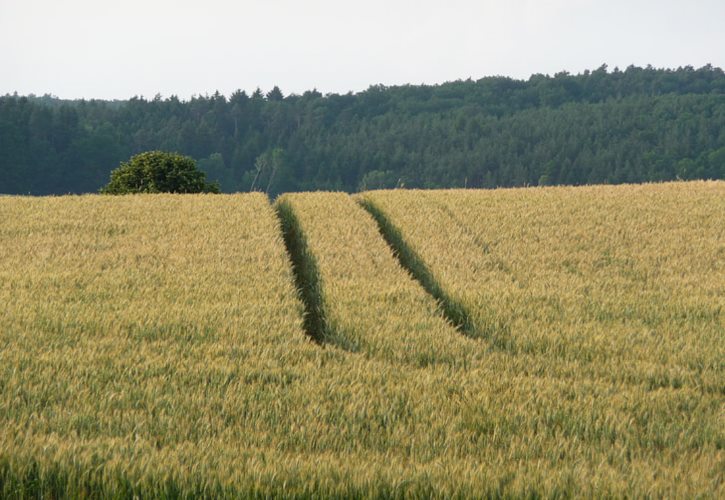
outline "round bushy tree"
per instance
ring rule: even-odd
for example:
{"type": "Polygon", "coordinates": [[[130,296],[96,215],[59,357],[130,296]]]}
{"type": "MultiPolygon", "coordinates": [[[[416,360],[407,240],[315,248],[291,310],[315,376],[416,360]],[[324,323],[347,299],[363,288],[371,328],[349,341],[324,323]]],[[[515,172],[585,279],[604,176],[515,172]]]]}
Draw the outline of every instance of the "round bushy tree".
{"type": "Polygon", "coordinates": [[[163,193],[218,193],[220,189],[218,183],[208,183],[204,172],[197,169],[196,163],[192,158],[174,153],[158,151],[151,151],[135,155],[126,162],[122,162],[119,167],[111,172],[110,182],[99,191],[104,194],[163,193]]]}

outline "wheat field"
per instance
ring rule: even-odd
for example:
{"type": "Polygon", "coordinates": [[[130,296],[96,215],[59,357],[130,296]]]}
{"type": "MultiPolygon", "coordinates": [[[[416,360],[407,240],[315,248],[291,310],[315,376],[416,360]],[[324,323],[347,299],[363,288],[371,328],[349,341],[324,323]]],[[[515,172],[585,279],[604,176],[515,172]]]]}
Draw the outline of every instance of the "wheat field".
{"type": "Polygon", "coordinates": [[[307,272],[320,300],[316,308],[324,319],[320,327],[323,341],[353,352],[364,352],[367,356],[394,361],[405,361],[420,367],[435,363],[456,365],[469,363],[477,345],[460,336],[441,314],[437,303],[399,264],[391,250],[380,236],[373,218],[344,193],[304,193],[284,195],[277,200],[277,207],[290,230],[296,231],[300,253],[304,255],[307,262],[307,272]]]}
{"type": "Polygon", "coordinates": [[[381,191],[352,196],[341,193],[286,194],[271,204],[264,195],[139,195],[119,197],[0,198],[0,464],[0,496],[223,497],[385,497],[616,496],[723,497],[725,488],[725,183],[698,182],[637,186],[466,191],[381,191]]]}
{"type": "Polygon", "coordinates": [[[519,190],[374,192],[361,197],[386,224],[389,236],[400,238],[413,265],[420,265],[433,287],[441,290],[440,298],[463,316],[464,329],[472,336],[485,339],[492,348],[515,353],[527,353],[592,365],[651,378],[650,385],[667,387],[696,386],[717,394],[723,387],[725,292],[725,188],[721,181],[634,186],[558,188],[519,190]]]}

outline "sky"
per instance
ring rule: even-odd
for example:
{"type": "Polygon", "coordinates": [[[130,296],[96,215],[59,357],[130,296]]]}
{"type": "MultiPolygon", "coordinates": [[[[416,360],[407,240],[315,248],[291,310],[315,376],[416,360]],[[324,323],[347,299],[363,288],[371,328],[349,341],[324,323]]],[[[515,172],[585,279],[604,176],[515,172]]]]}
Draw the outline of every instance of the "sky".
{"type": "Polygon", "coordinates": [[[241,0],[237,1],[137,0],[0,0],[0,93],[50,94],[65,98],[125,99],[134,96],[175,95],[183,99],[219,91],[228,96],[238,88],[250,92],[258,87],[265,91],[279,85],[285,95],[315,88],[324,93],[362,91],[371,85],[427,84],[496,75],[525,79],[536,73],[578,72],[606,65],[623,69],[630,65],[674,68],[681,66],[725,65],[725,0],[435,0],[241,0]]]}

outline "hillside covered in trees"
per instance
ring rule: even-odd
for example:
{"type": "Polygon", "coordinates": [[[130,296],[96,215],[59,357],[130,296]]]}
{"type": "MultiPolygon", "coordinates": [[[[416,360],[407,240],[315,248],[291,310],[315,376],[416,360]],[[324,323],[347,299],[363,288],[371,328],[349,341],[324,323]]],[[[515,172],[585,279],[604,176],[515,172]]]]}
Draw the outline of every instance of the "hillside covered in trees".
{"type": "Polygon", "coordinates": [[[277,86],[267,93],[238,91],[228,97],[217,93],[184,101],[175,97],[146,99],[137,96],[127,101],[69,101],[50,97],[7,95],[0,98],[0,193],[37,195],[94,192],[108,181],[110,171],[134,154],[157,149],[178,152],[195,158],[210,180],[218,180],[224,192],[262,190],[274,195],[286,191],[329,189],[350,191],[387,187],[485,187],[554,184],[616,183],[705,178],[725,178],[725,73],[709,65],[699,69],[688,67],[671,70],[633,67],[610,71],[606,66],[579,74],[534,75],[526,81],[497,77],[452,82],[439,85],[373,86],[360,93],[322,95],[317,91],[285,96],[277,86]]]}

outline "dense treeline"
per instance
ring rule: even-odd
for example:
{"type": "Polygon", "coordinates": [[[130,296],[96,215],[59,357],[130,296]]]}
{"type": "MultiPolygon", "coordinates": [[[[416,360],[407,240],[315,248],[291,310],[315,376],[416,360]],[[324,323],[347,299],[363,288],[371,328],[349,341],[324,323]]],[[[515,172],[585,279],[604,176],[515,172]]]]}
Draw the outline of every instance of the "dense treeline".
{"type": "Polygon", "coordinates": [[[277,86],[265,95],[260,89],[249,95],[241,90],[227,97],[218,93],[182,101],[175,97],[146,99],[135,97],[127,101],[66,101],[50,97],[0,96],[0,193],[60,194],[96,191],[108,181],[110,171],[135,153],[157,149],[179,152],[197,159],[201,168],[226,191],[264,190],[274,194],[285,191],[320,189],[354,190],[403,185],[410,187],[482,187],[551,184],[613,183],[702,178],[725,178],[725,73],[711,66],[670,70],[632,67],[611,71],[604,67],[579,74],[534,75],[527,81],[498,77],[453,82],[440,85],[375,86],[356,94],[321,94],[315,90],[285,97],[277,86]]]}

